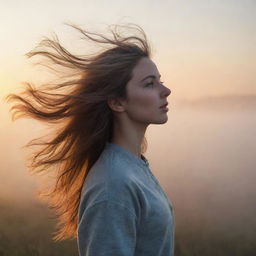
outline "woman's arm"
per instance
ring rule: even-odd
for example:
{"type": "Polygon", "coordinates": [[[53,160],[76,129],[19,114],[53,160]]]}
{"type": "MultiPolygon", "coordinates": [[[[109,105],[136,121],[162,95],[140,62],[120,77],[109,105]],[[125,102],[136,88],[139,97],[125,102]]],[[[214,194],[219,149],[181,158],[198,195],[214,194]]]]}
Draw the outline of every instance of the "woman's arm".
{"type": "Polygon", "coordinates": [[[127,208],[119,203],[107,200],[104,200],[96,203],[82,213],[78,227],[78,247],[80,256],[132,256],[134,253],[136,242],[136,237],[137,217],[127,208]]]}

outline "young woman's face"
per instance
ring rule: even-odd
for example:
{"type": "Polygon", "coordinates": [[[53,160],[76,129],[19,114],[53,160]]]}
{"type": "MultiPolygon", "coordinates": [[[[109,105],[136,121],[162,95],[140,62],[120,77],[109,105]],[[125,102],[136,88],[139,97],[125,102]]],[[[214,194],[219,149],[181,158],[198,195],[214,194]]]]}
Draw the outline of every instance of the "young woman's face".
{"type": "Polygon", "coordinates": [[[133,70],[132,78],[127,84],[127,98],[125,102],[125,109],[127,114],[129,118],[137,122],[148,124],[152,123],[155,124],[161,124],[167,122],[168,118],[167,113],[168,109],[164,108],[161,108],[161,106],[167,103],[167,98],[170,94],[171,90],[163,85],[160,79],[160,75],[156,66],[153,61],[148,58],[144,57],[137,64],[133,70]]]}

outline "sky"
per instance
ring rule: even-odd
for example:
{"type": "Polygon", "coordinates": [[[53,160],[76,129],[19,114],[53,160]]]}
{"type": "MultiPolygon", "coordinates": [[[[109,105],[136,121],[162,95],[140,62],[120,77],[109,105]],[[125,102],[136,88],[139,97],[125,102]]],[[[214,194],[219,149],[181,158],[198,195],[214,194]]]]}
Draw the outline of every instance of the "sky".
{"type": "MultiPolygon", "coordinates": [[[[172,92],[168,99],[169,103],[168,122],[162,127],[153,125],[148,134],[149,147],[148,156],[152,163],[153,171],[165,187],[170,189],[177,207],[186,207],[179,203],[181,198],[188,201],[187,207],[191,207],[191,196],[203,192],[207,195],[206,188],[210,189],[213,202],[220,203],[223,193],[227,196],[221,202],[224,208],[234,187],[238,190],[236,195],[241,205],[245,197],[253,191],[255,176],[252,172],[256,150],[255,132],[256,124],[255,120],[256,84],[255,72],[256,62],[256,35],[255,31],[256,17],[256,2],[252,0],[217,0],[213,1],[195,0],[162,0],[158,1],[148,0],[135,1],[111,0],[106,1],[92,0],[54,1],[46,0],[0,1],[0,47],[0,97],[2,98],[8,93],[18,92],[22,88],[21,81],[35,81],[48,78],[42,70],[32,66],[33,60],[26,59],[25,54],[34,48],[44,36],[51,37],[51,32],[55,32],[71,52],[87,51],[86,47],[79,42],[79,34],[63,24],[63,22],[71,22],[86,28],[104,33],[107,25],[130,22],[140,25],[146,33],[154,49],[153,59],[157,65],[165,84],[172,92]]],[[[6,182],[0,187],[0,197],[7,196],[13,188],[24,184],[21,189],[26,195],[30,194],[34,183],[32,178],[28,176],[24,162],[25,154],[21,147],[31,139],[46,132],[45,127],[32,120],[17,120],[14,124],[8,112],[10,106],[0,100],[0,178],[6,182]]]]}
{"type": "Polygon", "coordinates": [[[79,37],[78,33],[64,25],[63,22],[70,21],[85,28],[104,32],[108,24],[132,22],[142,26],[149,38],[154,50],[153,57],[161,73],[165,83],[172,91],[174,100],[183,98],[188,99],[193,99],[211,95],[217,96],[229,94],[248,94],[255,93],[255,77],[256,41],[255,30],[256,18],[255,14],[256,6],[255,1],[243,0],[207,1],[199,0],[173,1],[169,0],[155,1],[150,0],[136,1],[123,1],[119,0],[105,1],[94,0],[74,1],[47,0],[41,1],[15,1],[11,0],[1,4],[0,17],[1,24],[0,31],[1,35],[0,70],[0,93],[5,93],[17,88],[20,80],[34,79],[35,70],[31,66],[31,61],[25,58],[24,54],[33,48],[43,36],[50,36],[52,31],[56,32],[71,50],[76,51],[79,37]]]}

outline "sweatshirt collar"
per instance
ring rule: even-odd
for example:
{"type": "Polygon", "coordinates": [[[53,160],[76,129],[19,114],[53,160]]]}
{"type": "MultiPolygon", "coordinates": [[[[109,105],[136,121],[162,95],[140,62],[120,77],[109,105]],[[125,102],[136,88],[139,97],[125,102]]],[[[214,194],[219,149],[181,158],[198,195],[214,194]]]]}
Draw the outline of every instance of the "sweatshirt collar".
{"type": "Polygon", "coordinates": [[[141,153],[141,158],[136,155],[133,153],[129,151],[123,147],[113,143],[107,142],[106,143],[106,147],[107,149],[111,149],[115,151],[116,152],[120,153],[124,156],[130,160],[139,164],[140,165],[145,166],[149,166],[149,163],[146,157],[142,154],[141,153]]]}

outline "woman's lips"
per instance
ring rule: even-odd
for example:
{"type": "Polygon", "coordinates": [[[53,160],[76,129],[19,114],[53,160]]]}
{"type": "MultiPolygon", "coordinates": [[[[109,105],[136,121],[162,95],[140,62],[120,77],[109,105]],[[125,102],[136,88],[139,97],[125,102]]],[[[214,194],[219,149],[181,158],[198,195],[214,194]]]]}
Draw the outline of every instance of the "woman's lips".
{"type": "Polygon", "coordinates": [[[167,104],[164,106],[163,106],[159,108],[165,111],[168,111],[170,109],[167,108],[167,104]]]}
{"type": "Polygon", "coordinates": [[[161,108],[166,108],[168,104],[168,103],[165,104],[160,107],[161,108]]]}

